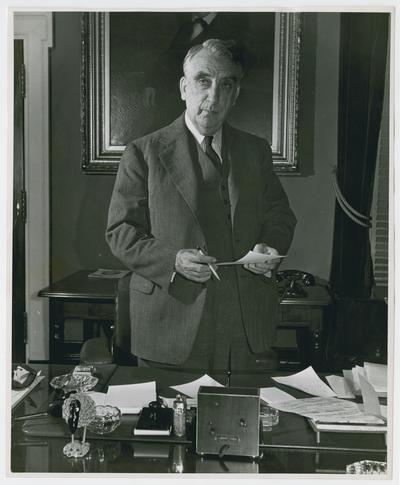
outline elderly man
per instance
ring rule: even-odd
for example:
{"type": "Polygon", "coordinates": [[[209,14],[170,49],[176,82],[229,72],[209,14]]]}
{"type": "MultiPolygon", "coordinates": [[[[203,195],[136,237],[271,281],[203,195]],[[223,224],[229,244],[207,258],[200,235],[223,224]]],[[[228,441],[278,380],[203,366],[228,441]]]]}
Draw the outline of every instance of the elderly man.
{"type": "Polygon", "coordinates": [[[275,361],[272,349],[278,300],[273,273],[277,261],[244,266],[215,266],[215,262],[236,260],[251,250],[269,254],[285,254],[290,246],[296,221],[280,182],[272,170],[271,150],[265,141],[229,126],[225,121],[238,96],[243,73],[241,61],[233,42],[212,39],[190,49],[184,61],[184,75],[180,81],[181,98],[186,102],[186,111],[173,123],[128,145],[121,160],[110,205],[106,238],[114,254],[133,272],[130,283],[132,339],[132,352],[139,357],[139,364],[209,371],[224,370],[248,370],[255,367],[256,357],[262,355],[267,366],[274,367],[275,361]]]}

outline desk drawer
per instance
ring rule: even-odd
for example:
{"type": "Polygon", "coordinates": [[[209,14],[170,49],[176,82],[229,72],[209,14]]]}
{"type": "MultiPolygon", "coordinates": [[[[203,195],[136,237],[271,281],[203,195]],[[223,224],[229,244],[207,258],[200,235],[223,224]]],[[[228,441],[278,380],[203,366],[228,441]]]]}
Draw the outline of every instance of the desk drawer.
{"type": "Polygon", "coordinates": [[[278,318],[277,323],[279,327],[294,327],[298,326],[301,327],[305,326],[309,326],[312,331],[317,332],[321,330],[322,326],[322,322],[323,312],[322,308],[318,307],[314,308],[306,307],[286,307],[281,305],[278,314],[278,318]]]}
{"type": "Polygon", "coordinates": [[[64,305],[64,309],[63,311],[65,319],[70,318],[80,319],[85,320],[109,320],[114,321],[115,317],[115,305],[108,303],[100,303],[78,302],[65,302],[64,305]]]}

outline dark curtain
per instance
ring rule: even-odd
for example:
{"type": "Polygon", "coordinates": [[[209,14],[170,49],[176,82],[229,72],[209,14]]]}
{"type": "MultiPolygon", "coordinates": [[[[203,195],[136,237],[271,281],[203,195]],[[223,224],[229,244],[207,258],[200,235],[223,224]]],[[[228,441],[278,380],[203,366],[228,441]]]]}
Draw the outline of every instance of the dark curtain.
{"type": "MultiPolygon", "coordinates": [[[[338,147],[337,177],[339,186],[346,200],[360,213],[369,215],[371,209],[376,160],[384,90],[386,56],[388,45],[389,14],[379,13],[342,13],[341,18],[340,72],[339,92],[338,147]]],[[[373,280],[368,229],[355,224],[336,203],[331,278],[332,289],[338,297],[361,298],[369,298],[373,280]]]]}

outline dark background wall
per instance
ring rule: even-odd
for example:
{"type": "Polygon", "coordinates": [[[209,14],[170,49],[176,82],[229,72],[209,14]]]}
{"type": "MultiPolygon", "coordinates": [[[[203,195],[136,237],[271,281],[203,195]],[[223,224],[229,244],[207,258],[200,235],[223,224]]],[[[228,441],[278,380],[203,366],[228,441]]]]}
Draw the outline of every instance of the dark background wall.
{"type": "MultiPolygon", "coordinates": [[[[54,13],[54,46],[51,53],[51,145],[50,149],[51,163],[51,253],[52,281],[56,280],[79,269],[88,268],[116,268],[122,266],[111,254],[104,240],[104,235],[108,206],[114,182],[114,175],[86,175],[81,172],[80,95],[80,13],[54,13]]],[[[340,31],[339,14],[333,13],[304,14],[303,37],[303,50],[300,72],[299,119],[299,163],[302,170],[302,176],[280,177],[299,221],[293,245],[284,266],[306,270],[322,278],[328,278],[330,269],[333,231],[334,199],[330,177],[331,167],[336,162],[337,124],[339,35],[340,31]]]]}

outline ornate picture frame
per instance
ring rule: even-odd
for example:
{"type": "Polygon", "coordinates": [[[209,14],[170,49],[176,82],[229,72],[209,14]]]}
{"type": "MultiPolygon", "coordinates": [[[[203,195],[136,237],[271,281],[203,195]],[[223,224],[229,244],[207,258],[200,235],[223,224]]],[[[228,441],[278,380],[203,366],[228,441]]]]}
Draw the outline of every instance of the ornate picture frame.
{"type": "MultiPolygon", "coordinates": [[[[145,85],[146,69],[151,58],[156,62],[157,51],[169,43],[164,31],[173,30],[173,21],[183,13],[128,12],[123,14],[116,12],[92,12],[82,14],[81,113],[82,153],[82,171],[88,174],[106,174],[115,173],[125,147],[124,138],[128,141],[162,126],[144,110],[142,96],[145,85]],[[138,19],[138,25],[129,26],[129,17],[134,20],[138,19]],[[156,32],[155,37],[159,36],[158,42],[152,45],[153,36],[152,29],[156,32]],[[136,129],[121,133],[126,125],[136,129]],[[149,28],[141,28],[147,21],[149,28]],[[140,57],[134,58],[136,51],[140,57]]],[[[274,169],[281,174],[299,174],[297,156],[297,125],[299,74],[299,63],[301,44],[301,13],[248,12],[234,13],[237,19],[245,15],[257,26],[263,18],[273,27],[257,30],[247,29],[253,36],[253,45],[260,46],[252,66],[253,73],[267,73],[264,78],[253,75],[254,82],[243,86],[245,100],[233,115],[232,124],[240,128],[268,139],[272,149],[274,169]],[[263,45],[257,37],[265,31],[270,40],[263,45]],[[254,101],[246,104],[247,114],[244,107],[247,99],[254,101]]]]}

